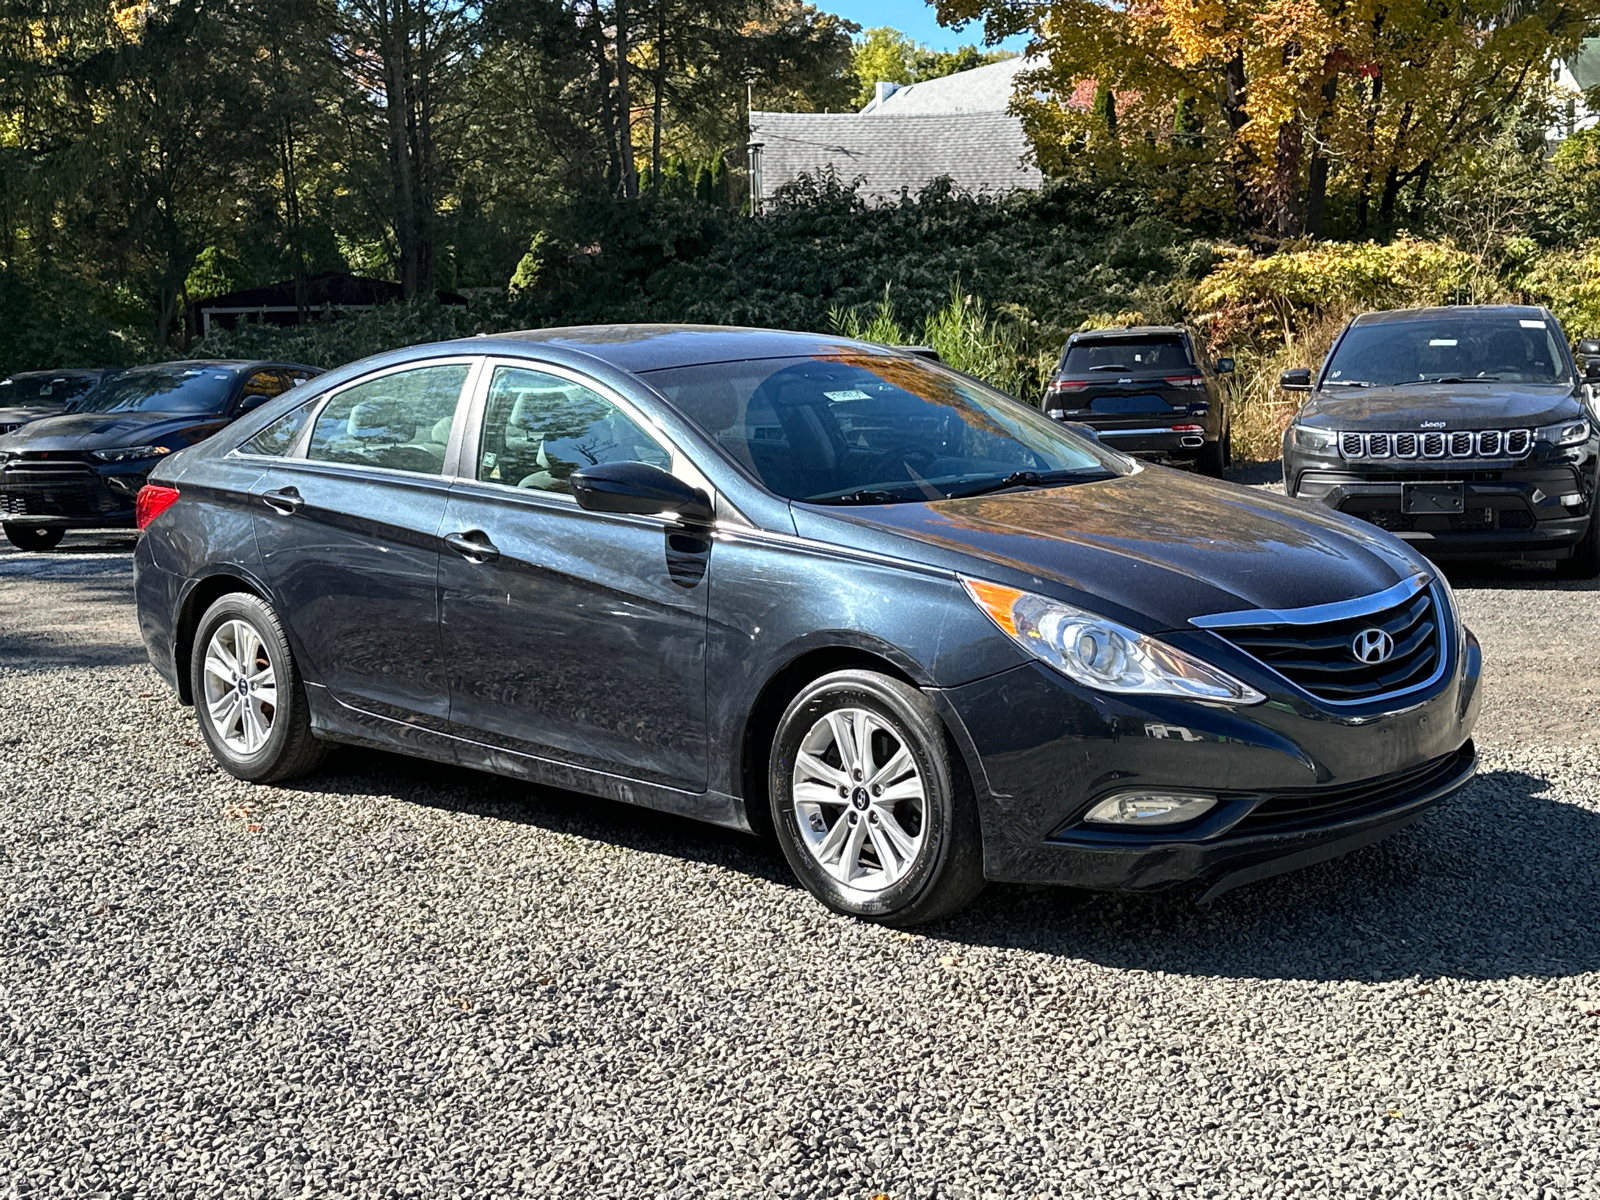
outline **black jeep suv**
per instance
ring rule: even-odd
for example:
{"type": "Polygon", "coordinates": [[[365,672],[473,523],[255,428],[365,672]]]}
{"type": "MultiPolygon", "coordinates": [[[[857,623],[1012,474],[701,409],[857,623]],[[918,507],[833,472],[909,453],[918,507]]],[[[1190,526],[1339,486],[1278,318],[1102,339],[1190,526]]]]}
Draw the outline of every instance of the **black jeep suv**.
{"type": "Polygon", "coordinates": [[[1545,308],[1457,306],[1363,314],[1342,330],[1314,382],[1309,370],[1284,371],[1279,383],[1287,390],[1311,393],[1284,435],[1284,481],[1288,495],[1317,501],[1393,532],[1433,558],[1485,557],[1555,559],[1560,574],[1583,579],[1600,574],[1600,521],[1594,516],[1600,434],[1583,398],[1586,377],[1600,378],[1600,363],[1578,370],[1557,321],[1545,308]]]}
{"type": "Polygon", "coordinates": [[[1204,474],[1220,477],[1231,460],[1230,426],[1217,375],[1233,370],[1233,360],[1224,358],[1211,365],[1197,352],[1190,333],[1180,326],[1148,326],[1078,332],[1069,338],[1044,399],[1043,409],[1053,418],[1087,426],[1106,444],[1133,456],[1157,462],[1195,466],[1204,474]]]}

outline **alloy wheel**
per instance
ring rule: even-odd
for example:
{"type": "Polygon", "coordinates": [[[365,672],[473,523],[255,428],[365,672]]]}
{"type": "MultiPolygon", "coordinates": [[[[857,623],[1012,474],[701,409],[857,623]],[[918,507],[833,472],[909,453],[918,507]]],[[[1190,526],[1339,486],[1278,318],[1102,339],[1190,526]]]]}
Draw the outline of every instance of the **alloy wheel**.
{"type": "Polygon", "coordinates": [[[249,623],[234,618],[218,625],[207,644],[204,661],[204,682],[206,715],[221,742],[232,752],[245,757],[257,753],[268,741],[278,709],[276,677],[263,639],[249,623]]]}
{"type": "Polygon", "coordinates": [[[927,823],[927,791],[903,733],[878,714],[859,707],[831,710],[815,722],[800,744],[792,775],[792,796],[797,825],[809,851],[828,874],[842,885],[858,891],[875,892],[890,887],[904,877],[916,861],[924,845],[927,823]]]}

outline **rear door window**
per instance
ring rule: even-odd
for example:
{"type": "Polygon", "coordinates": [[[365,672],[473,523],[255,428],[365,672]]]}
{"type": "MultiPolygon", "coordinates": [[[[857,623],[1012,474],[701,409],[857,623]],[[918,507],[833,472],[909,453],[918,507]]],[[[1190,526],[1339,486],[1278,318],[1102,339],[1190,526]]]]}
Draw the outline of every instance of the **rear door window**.
{"type": "Polygon", "coordinates": [[[393,372],[345,389],[335,394],[317,417],[306,455],[307,460],[377,467],[428,475],[442,475],[447,448],[463,386],[470,372],[470,363],[452,362],[393,372]]]}
{"type": "Polygon", "coordinates": [[[1098,339],[1073,344],[1066,350],[1060,373],[1073,378],[1113,377],[1106,380],[1113,383],[1116,376],[1135,377],[1184,373],[1192,373],[1193,367],[1183,340],[1174,336],[1098,339]]]}

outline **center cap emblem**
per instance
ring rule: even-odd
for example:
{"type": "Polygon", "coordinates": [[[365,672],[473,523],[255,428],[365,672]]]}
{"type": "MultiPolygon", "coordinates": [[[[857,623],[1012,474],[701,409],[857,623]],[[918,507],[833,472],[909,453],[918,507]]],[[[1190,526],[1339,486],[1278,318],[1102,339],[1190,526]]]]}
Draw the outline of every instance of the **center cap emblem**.
{"type": "Polygon", "coordinates": [[[1369,665],[1378,665],[1388,660],[1394,654],[1394,643],[1392,637],[1384,630],[1374,627],[1363,630],[1354,637],[1351,644],[1351,651],[1357,661],[1369,665]]]}
{"type": "Polygon", "coordinates": [[[248,693],[249,688],[249,684],[247,679],[241,676],[236,683],[236,688],[240,695],[244,695],[248,693]]]}
{"type": "Polygon", "coordinates": [[[866,789],[858,786],[853,791],[851,799],[854,807],[860,810],[866,810],[869,806],[869,795],[866,789]]]}

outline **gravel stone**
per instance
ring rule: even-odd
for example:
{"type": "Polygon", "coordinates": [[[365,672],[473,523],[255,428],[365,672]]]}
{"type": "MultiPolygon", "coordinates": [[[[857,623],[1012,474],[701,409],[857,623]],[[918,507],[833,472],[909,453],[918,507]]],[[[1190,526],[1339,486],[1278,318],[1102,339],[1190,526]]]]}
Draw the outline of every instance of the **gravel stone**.
{"type": "Polygon", "coordinates": [[[0,1197],[891,1197],[896,1200],[1014,1197],[1600,1197],[1600,746],[1594,741],[1596,588],[1503,570],[1462,581],[1459,595],[1490,663],[1480,778],[1459,798],[1388,842],[1194,907],[1194,891],[1138,897],[995,886],[955,920],[909,934],[830,915],[792,880],[776,850],[706,825],[398,756],[341,749],[317,776],[280,789],[246,786],[215,768],[186,711],[145,664],[133,619],[127,537],[73,534],[55,555],[0,554],[0,1197]]]}

